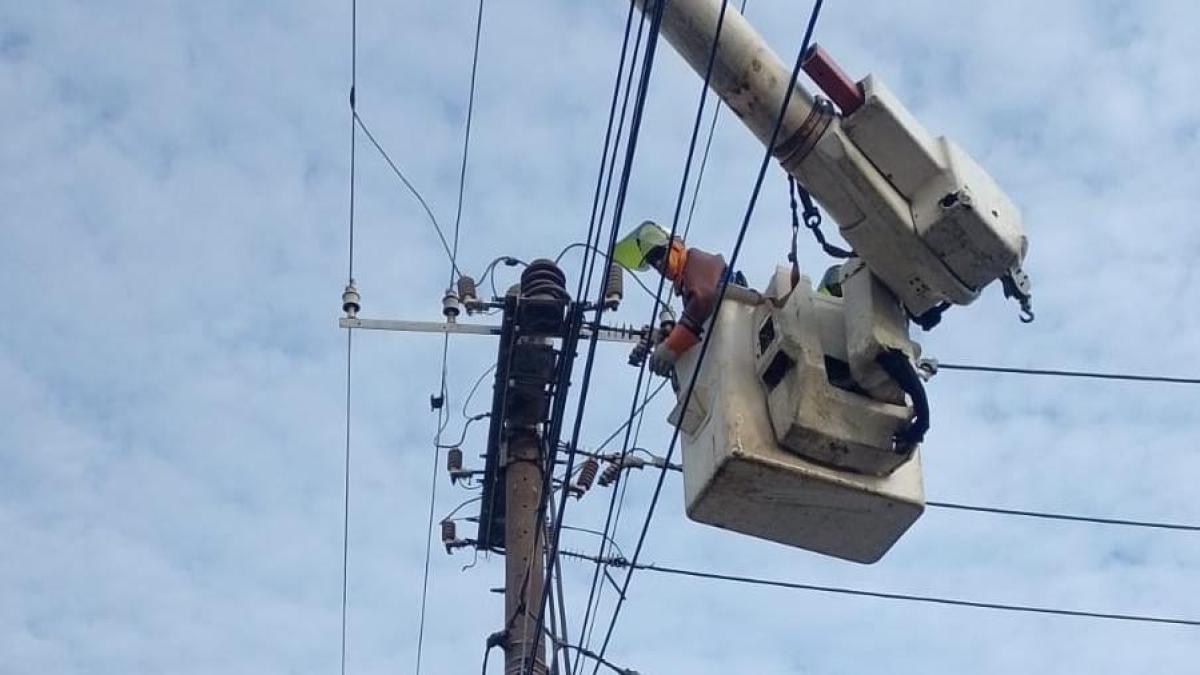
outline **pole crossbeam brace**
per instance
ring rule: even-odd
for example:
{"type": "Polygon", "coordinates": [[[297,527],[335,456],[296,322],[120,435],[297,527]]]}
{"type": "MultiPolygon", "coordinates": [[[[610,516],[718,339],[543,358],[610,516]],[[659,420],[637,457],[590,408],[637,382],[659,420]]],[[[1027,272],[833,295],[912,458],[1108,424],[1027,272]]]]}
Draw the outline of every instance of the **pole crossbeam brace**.
{"type": "MultiPolygon", "coordinates": [[[[339,327],[350,329],[466,335],[501,336],[502,327],[497,325],[444,322],[359,318],[342,317],[339,321],[339,327]]],[[[598,339],[605,342],[636,343],[642,338],[643,330],[630,327],[601,327],[598,339]]],[[[580,332],[581,339],[591,338],[591,328],[585,325],[580,332]]]]}

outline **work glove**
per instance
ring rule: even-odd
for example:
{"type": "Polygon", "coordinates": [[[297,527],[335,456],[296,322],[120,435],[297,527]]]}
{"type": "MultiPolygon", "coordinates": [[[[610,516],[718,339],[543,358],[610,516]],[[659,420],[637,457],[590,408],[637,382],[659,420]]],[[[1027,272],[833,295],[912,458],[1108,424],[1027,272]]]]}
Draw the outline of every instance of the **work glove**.
{"type": "Polygon", "coordinates": [[[680,355],[673,351],[665,340],[657,345],[650,357],[649,366],[651,372],[657,375],[666,377],[670,375],[679,356],[680,355]]]}
{"type": "Polygon", "coordinates": [[[650,368],[651,372],[665,377],[670,375],[679,356],[699,343],[699,338],[688,328],[681,324],[676,324],[669,334],[656,347],[650,358],[650,368]]]}

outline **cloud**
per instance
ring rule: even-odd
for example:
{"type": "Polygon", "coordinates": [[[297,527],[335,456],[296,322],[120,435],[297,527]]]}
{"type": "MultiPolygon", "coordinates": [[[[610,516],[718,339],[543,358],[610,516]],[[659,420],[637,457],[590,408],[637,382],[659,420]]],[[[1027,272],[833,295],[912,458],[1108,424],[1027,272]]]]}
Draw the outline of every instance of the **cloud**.
{"type": "MultiPolygon", "coordinates": [[[[330,672],[339,664],[345,336],[335,326],[347,255],[349,7],[319,3],[223,3],[12,3],[0,9],[0,204],[0,275],[7,318],[0,348],[0,538],[8,544],[0,565],[0,647],[15,672],[330,672]]],[[[949,134],[984,162],[1024,209],[1039,322],[1023,327],[996,288],[922,339],[926,352],[947,361],[1194,374],[1197,233],[1192,172],[1200,146],[1200,109],[1193,91],[1195,8],[1187,3],[1010,3],[993,6],[929,0],[827,5],[816,34],[853,74],[879,73],[931,129],[949,134]]],[[[860,673],[866,665],[894,672],[1187,672],[1200,653],[1189,629],[990,613],[719,585],[638,573],[608,656],[643,673],[860,673]]],[[[924,453],[927,494],[936,500],[1195,522],[1196,394],[1191,388],[1007,378],[944,372],[931,385],[935,426],[924,453]]],[[[476,275],[495,255],[547,256],[585,234],[626,7],[617,3],[488,3],[459,250],[462,267],[476,275]]],[[[775,578],[986,600],[1197,617],[1200,605],[1190,589],[1200,551],[1188,536],[929,511],[878,566],[854,566],[687,522],[677,481],[668,479],[643,559],[775,578]]],[[[411,671],[415,655],[435,422],[427,397],[438,388],[440,341],[435,337],[361,332],[354,337],[348,656],[351,673],[411,671]]],[[[359,3],[359,110],[449,229],[454,218],[474,10],[472,3],[359,3]]],[[[436,319],[448,264],[422,211],[359,137],[354,268],[367,316],[436,319]]],[[[458,673],[478,667],[484,636],[500,627],[502,561],[433,552],[424,673],[458,673]]],[[[665,44],[661,44],[623,223],[671,216],[701,82],[665,44]]],[[[691,238],[705,248],[729,250],[762,149],[731,115],[721,116],[691,238]]],[[[782,259],[789,234],[783,176],[770,172],[739,266],[757,283],[782,259]]],[[[583,432],[587,444],[603,438],[626,414],[634,386],[621,349],[602,346],[583,432]]],[[[466,389],[495,358],[493,341],[462,337],[451,342],[449,380],[453,437],[466,389]]],[[[786,62],[794,56],[808,8],[752,1],[747,13],[786,62]]],[[[631,479],[617,539],[631,550],[654,483],[650,471],[631,479]]],[[[599,490],[569,507],[573,522],[602,526],[608,494],[599,490]]],[[[572,620],[584,605],[591,567],[564,563],[572,620]]],[[[648,413],[640,443],[661,451],[668,441],[665,399],[648,413]]],[[[437,516],[470,496],[438,475],[437,516]]],[[[642,324],[650,307],[632,289],[618,319],[642,324]]],[[[470,465],[483,447],[481,423],[463,446],[470,465]]],[[[801,263],[817,271],[826,264],[806,241],[801,263]]],[[[572,532],[567,546],[590,550],[596,538],[572,532]]],[[[470,409],[487,407],[487,383],[470,409]]]]}

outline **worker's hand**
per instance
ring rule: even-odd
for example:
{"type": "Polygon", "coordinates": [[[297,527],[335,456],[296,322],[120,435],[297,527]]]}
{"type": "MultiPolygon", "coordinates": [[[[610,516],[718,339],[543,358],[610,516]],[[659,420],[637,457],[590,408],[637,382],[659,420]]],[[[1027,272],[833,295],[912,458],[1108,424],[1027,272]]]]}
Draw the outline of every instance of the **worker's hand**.
{"type": "Polygon", "coordinates": [[[649,363],[649,367],[652,373],[666,377],[670,375],[679,356],[675,351],[673,351],[667,341],[663,341],[658,344],[650,357],[649,363]]]}

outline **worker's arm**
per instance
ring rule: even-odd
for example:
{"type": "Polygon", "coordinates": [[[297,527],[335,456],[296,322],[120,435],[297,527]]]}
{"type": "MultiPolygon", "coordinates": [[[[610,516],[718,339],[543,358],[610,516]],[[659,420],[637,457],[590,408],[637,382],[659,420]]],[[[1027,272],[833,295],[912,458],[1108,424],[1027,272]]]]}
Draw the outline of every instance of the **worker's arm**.
{"type": "Polygon", "coordinates": [[[684,308],[679,323],[672,332],[672,336],[684,329],[690,336],[680,335],[674,338],[682,343],[688,336],[692,340],[688,347],[694,345],[702,334],[704,325],[712,315],[716,302],[722,277],[725,273],[726,265],[723,256],[711,254],[694,248],[689,250],[681,281],[684,308]]]}

